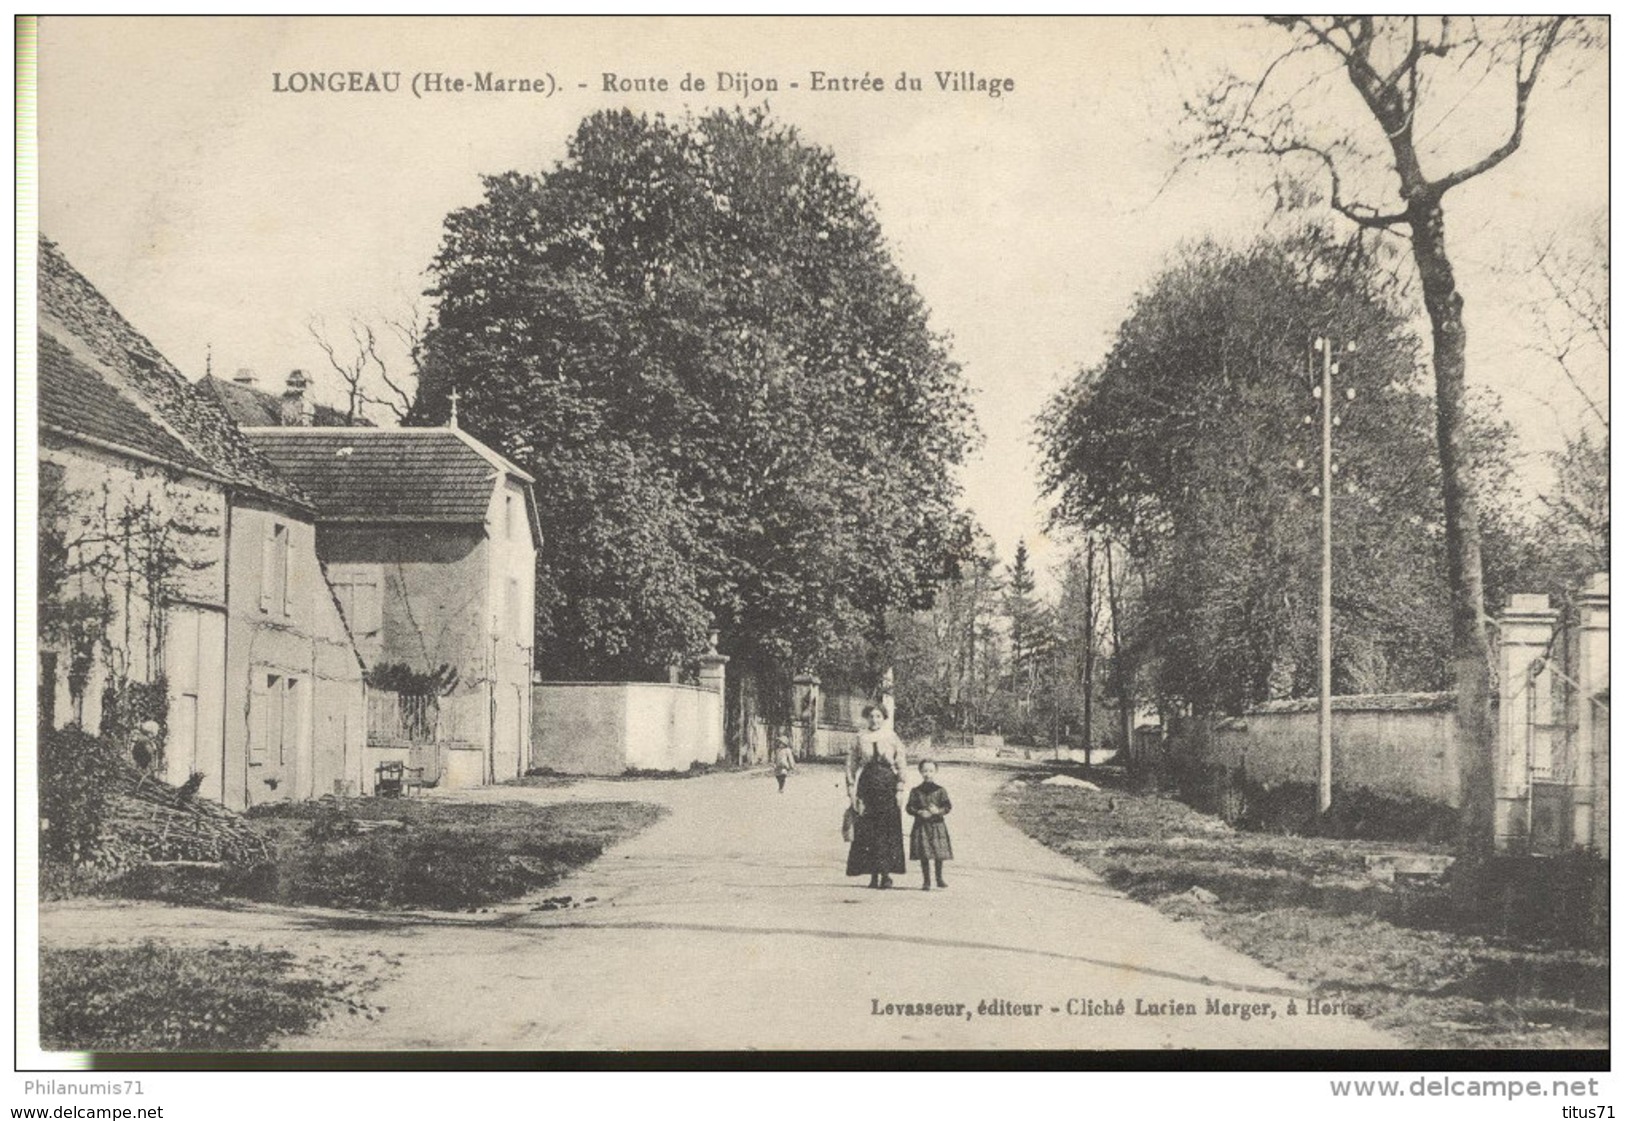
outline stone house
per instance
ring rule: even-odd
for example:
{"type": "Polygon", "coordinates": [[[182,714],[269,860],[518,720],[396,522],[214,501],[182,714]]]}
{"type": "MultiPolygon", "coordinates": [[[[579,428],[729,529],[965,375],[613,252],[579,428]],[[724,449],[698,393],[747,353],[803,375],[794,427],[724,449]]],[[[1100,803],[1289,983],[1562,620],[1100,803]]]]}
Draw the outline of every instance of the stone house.
{"type": "Polygon", "coordinates": [[[316,550],[374,682],[369,698],[369,776],[379,762],[398,761],[424,768],[424,779],[450,788],[497,781],[522,775],[530,751],[535,560],[542,541],[530,475],[454,425],[441,428],[248,427],[243,434],[279,471],[312,497],[316,507],[316,550]]]}
{"type": "Polygon", "coordinates": [[[95,732],[111,701],[163,682],[161,754],[152,762],[171,783],[201,773],[201,793],[235,807],[356,787],[360,781],[367,705],[359,657],[316,557],[315,511],[309,499],[247,442],[216,399],[192,384],[70,264],[55,245],[42,239],[39,270],[39,401],[42,581],[39,686],[41,716],[56,727],[75,721],[95,732]]]}

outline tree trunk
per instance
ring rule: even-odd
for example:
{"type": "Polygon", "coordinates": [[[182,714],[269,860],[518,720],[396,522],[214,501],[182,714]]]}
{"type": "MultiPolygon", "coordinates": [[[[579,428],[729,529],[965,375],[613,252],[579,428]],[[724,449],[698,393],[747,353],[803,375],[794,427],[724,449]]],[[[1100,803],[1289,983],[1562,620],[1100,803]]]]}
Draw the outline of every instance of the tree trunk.
{"type": "Polygon", "coordinates": [[[1095,558],[1095,543],[1092,534],[1086,541],[1086,566],[1084,609],[1085,623],[1084,662],[1083,685],[1083,730],[1086,771],[1092,768],[1092,718],[1095,612],[1094,598],[1095,558]]]}
{"type": "Polygon", "coordinates": [[[1139,764],[1133,740],[1132,670],[1123,654],[1123,641],[1120,625],[1121,602],[1114,576],[1112,543],[1109,539],[1106,543],[1105,568],[1108,604],[1112,622],[1113,656],[1116,664],[1114,675],[1117,687],[1117,699],[1122,740],[1122,751],[1131,768],[1137,769],[1139,764]]]}
{"type": "Polygon", "coordinates": [[[974,736],[978,722],[976,647],[976,635],[980,606],[981,584],[981,573],[979,567],[973,576],[973,585],[969,619],[968,650],[969,677],[964,731],[974,736]]]}
{"type": "Polygon", "coordinates": [[[1461,804],[1456,882],[1458,903],[1474,904],[1483,864],[1493,852],[1495,833],[1494,751],[1495,729],[1491,706],[1491,650],[1484,622],[1484,599],[1479,520],[1467,442],[1463,303],[1445,247],[1444,216],[1438,197],[1413,202],[1413,251],[1432,328],[1438,432],[1451,603],[1452,650],[1456,685],[1461,804]]]}

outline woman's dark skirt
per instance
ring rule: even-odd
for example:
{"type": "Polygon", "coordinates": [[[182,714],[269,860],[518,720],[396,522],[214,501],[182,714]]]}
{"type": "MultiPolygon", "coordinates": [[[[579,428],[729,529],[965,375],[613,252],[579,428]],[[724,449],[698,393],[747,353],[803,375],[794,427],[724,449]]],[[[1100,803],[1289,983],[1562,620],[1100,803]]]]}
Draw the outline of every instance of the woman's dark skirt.
{"type": "Polygon", "coordinates": [[[906,869],[900,808],[896,796],[896,774],[891,768],[870,763],[859,777],[858,795],[864,811],[856,820],[845,873],[850,876],[903,873],[906,869]]]}

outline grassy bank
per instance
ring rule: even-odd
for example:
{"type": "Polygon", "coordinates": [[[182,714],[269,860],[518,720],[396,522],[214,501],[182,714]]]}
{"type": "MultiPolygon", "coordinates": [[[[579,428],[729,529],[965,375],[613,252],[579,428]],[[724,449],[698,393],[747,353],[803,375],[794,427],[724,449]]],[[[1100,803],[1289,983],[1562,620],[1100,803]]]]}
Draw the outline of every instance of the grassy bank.
{"type": "Polygon", "coordinates": [[[651,825],[664,811],[638,802],[579,802],[541,806],[513,803],[474,805],[414,799],[363,798],[339,802],[289,803],[255,808],[247,820],[268,842],[271,857],[248,865],[142,865],[97,888],[95,893],[197,904],[225,903],[234,899],[364,909],[399,908],[470,910],[508,901],[552,885],[569,872],[596,859],[609,846],[651,825]]]}
{"type": "Polygon", "coordinates": [[[1419,1047],[1606,1048],[1608,1041],[1608,956],[1453,929],[1444,890],[1436,884],[1383,884],[1368,876],[1366,856],[1397,851],[1429,851],[1427,847],[1239,832],[1168,797],[1042,784],[1037,774],[1013,780],[996,797],[1000,814],[1023,831],[1096,871],[1112,886],[1181,920],[1201,922],[1208,936],[1296,978],[1319,994],[1356,1003],[1368,1020],[1419,1047]]]}
{"type": "Polygon", "coordinates": [[[241,946],[178,947],[150,940],[134,946],[42,950],[40,958],[40,1027],[42,1048],[53,1051],[234,1051],[262,1049],[281,1037],[303,1033],[331,1014],[372,1017],[378,1011],[364,998],[371,985],[325,961],[299,963],[291,953],[241,946]]]}

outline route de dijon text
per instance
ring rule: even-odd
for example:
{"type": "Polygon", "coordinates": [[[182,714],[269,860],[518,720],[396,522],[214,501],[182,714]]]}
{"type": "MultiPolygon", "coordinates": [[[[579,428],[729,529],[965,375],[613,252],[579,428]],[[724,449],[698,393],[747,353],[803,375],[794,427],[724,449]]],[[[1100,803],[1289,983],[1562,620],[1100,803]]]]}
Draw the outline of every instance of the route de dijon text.
{"type": "MultiPolygon", "coordinates": [[[[804,81],[789,81],[786,87],[818,93],[845,93],[924,92],[929,89],[944,93],[980,94],[994,99],[1015,91],[1016,85],[1013,77],[992,76],[968,69],[931,71],[928,75],[915,75],[902,70],[894,78],[868,71],[838,74],[820,70],[811,70],[804,81]]],[[[779,77],[753,75],[745,71],[717,71],[712,79],[689,72],[676,81],[661,75],[633,75],[606,71],[601,74],[601,92],[616,93],[661,92],[710,92],[741,94],[779,93],[782,87],[779,77]]]]}

